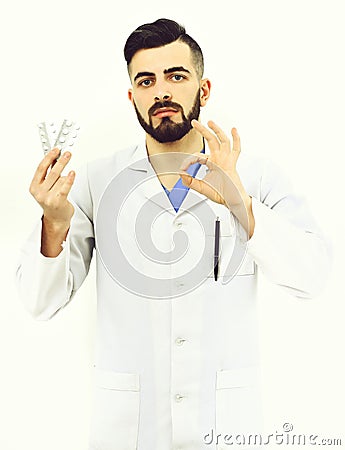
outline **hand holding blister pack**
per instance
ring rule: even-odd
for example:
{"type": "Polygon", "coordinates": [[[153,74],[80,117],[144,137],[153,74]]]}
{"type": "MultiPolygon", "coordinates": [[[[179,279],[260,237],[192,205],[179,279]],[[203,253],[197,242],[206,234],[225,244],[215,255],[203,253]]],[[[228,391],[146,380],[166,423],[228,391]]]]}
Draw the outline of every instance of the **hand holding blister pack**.
{"type": "Polygon", "coordinates": [[[71,151],[75,143],[80,128],[75,122],[68,120],[64,120],[58,132],[53,122],[42,122],[38,124],[39,132],[43,150],[45,156],[40,163],[35,173],[30,186],[30,192],[43,210],[42,223],[41,253],[47,257],[55,257],[59,255],[62,250],[70,226],[70,222],[74,212],[74,207],[68,198],[69,193],[74,182],[75,174],[73,170],[64,175],[63,172],[70,160],[72,155],[71,151]]]}
{"type": "Polygon", "coordinates": [[[58,148],[60,151],[59,157],[62,152],[67,150],[71,150],[78,136],[78,133],[81,127],[74,122],[70,120],[65,119],[58,133],[54,122],[42,122],[38,124],[39,132],[43,151],[45,155],[53,148],[58,148]]]}

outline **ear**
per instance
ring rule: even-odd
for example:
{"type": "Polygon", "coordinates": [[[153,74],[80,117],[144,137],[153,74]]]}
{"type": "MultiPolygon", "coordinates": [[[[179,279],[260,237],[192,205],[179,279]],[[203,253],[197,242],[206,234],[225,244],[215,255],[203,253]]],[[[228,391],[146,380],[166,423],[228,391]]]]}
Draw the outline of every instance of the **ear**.
{"type": "Polygon", "coordinates": [[[205,78],[200,81],[200,105],[201,107],[205,106],[209,98],[210,94],[211,87],[211,83],[209,79],[205,78]]]}
{"type": "Polygon", "coordinates": [[[130,89],[128,89],[128,98],[133,105],[133,91],[130,87],[130,89]]]}

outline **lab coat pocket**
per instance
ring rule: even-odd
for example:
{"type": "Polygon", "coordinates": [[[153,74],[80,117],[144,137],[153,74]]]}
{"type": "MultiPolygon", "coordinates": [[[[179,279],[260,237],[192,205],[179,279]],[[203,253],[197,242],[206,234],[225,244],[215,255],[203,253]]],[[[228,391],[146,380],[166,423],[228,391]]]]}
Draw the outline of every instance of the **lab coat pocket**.
{"type": "MultiPolygon", "coordinates": [[[[240,230],[240,226],[236,221],[232,215],[228,217],[220,217],[219,259],[219,267],[218,276],[224,282],[228,282],[235,276],[255,275],[255,264],[253,259],[247,252],[246,240],[243,235],[243,231],[240,230]]],[[[215,257],[214,256],[212,252],[209,258],[211,268],[215,257]]],[[[207,238],[211,238],[215,243],[215,234],[213,233],[207,238]]],[[[214,278],[213,270],[210,270],[209,277],[214,278]]],[[[214,249],[214,243],[211,247],[213,252],[214,249]]]]}
{"type": "Polygon", "coordinates": [[[217,450],[227,449],[231,443],[236,444],[235,438],[238,434],[245,436],[246,440],[240,444],[242,449],[251,448],[252,442],[248,441],[250,435],[254,435],[261,432],[262,418],[260,391],[260,380],[258,367],[254,366],[251,367],[217,371],[216,384],[216,434],[222,436],[218,441],[217,450]]]}
{"type": "Polygon", "coordinates": [[[232,220],[226,222],[223,226],[222,251],[221,255],[222,271],[221,275],[223,275],[226,279],[234,275],[237,276],[255,275],[255,264],[253,259],[247,252],[247,240],[248,238],[245,232],[237,220],[231,215],[232,220]]]}
{"type": "Polygon", "coordinates": [[[139,374],[131,373],[122,373],[98,369],[95,370],[95,384],[93,402],[93,413],[91,427],[90,445],[89,450],[133,450],[137,449],[138,428],[139,422],[140,392],[139,374]]]}

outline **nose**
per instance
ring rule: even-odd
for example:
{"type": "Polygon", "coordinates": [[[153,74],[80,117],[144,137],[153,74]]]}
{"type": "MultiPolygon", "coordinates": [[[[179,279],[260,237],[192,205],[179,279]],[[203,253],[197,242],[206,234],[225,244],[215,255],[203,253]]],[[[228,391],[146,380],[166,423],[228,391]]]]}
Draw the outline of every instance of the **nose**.
{"type": "Polygon", "coordinates": [[[172,96],[171,93],[166,90],[162,90],[157,92],[156,93],[154,97],[155,102],[167,101],[171,100],[172,96]]]}

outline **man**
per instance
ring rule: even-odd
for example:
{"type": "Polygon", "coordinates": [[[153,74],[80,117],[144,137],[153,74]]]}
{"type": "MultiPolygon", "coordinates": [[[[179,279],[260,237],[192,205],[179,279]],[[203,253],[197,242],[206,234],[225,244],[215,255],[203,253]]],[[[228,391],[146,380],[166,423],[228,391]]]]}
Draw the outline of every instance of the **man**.
{"type": "Polygon", "coordinates": [[[203,57],[199,45],[174,21],[161,19],[153,23],[141,26],[130,35],[124,47],[131,87],[127,93],[145,133],[145,143],[117,152],[109,158],[95,161],[80,169],[76,178],[73,170],[65,176],[60,175],[72,156],[67,151],[53,164],[58,156],[58,149],[53,150],[41,161],[29,190],[43,208],[42,220],[24,247],[17,273],[19,289],[26,308],[37,320],[48,320],[69,302],[86,277],[94,248],[97,260],[98,342],[95,374],[94,412],[91,429],[90,450],[140,449],[147,450],[226,448],[237,433],[260,432],[259,365],[256,301],[257,266],[273,282],[297,297],[307,298],[316,294],[321,287],[328,267],[328,251],[303,201],[293,193],[289,184],[276,167],[261,159],[240,155],[240,138],[235,128],[231,129],[232,140],[212,121],[206,127],[199,122],[200,109],[206,105],[210,95],[211,83],[203,74],[203,57]]]}

